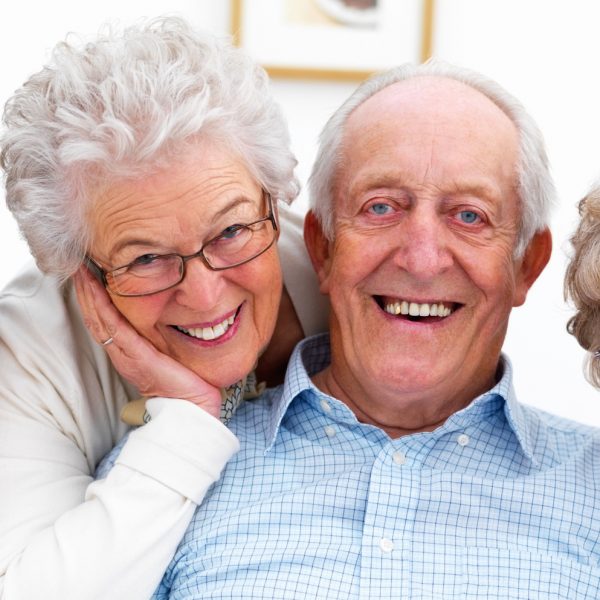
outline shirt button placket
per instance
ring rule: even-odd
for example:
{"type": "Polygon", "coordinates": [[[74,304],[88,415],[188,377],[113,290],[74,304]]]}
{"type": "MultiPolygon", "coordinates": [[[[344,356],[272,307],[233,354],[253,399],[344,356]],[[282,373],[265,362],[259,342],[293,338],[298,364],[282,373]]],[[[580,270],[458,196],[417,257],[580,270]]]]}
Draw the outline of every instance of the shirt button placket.
{"type": "Polygon", "coordinates": [[[379,546],[382,552],[386,554],[387,554],[391,553],[394,549],[394,543],[391,539],[387,538],[384,537],[379,540],[379,546]]]}
{"type": "Polygon", "coordinates": [[[331,413],[332,409],[331,406],[327,400],[323,399],[320,401],[320,405],[322,409],[325,413],[331,413]]]}
{"type": "Polygon", "coordinates": [[[397,465],[401,466],[405,464],[406,462],[406,458],[405,454],[401,451],[400,450],[396,450],[393,454],[392,456],[393,462],[397,465]]]}

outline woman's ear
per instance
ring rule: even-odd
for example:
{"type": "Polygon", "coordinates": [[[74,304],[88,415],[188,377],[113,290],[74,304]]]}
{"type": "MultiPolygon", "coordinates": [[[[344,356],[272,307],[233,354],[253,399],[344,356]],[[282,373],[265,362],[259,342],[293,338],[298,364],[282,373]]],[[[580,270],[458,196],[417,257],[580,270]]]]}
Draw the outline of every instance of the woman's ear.
{"type": "Polygon", "coordinates": [[[319,221],[313,212],[309,210],[305,217],[304,226],[304,238],[308,253],[320,284],[320,291],[324,294],[328,294],[328,283],[331,264],[331,247],[332,243],[325,234],[319,221]]]}

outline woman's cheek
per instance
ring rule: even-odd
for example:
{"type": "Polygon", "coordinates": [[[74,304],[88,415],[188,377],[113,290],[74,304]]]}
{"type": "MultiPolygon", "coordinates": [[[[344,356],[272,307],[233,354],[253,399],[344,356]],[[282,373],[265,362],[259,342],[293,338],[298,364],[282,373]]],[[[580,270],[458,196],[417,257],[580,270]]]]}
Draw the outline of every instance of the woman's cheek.
{"type": "Polygon", "coordinates": [[[168,302],[169,293],[163,293],[140,297],[132,297],[112,296],[113,303],[139,334],[156,344],[159,337],[157,329],[158,324],[166,322],[166,317],[165,313],[168,302]]]}

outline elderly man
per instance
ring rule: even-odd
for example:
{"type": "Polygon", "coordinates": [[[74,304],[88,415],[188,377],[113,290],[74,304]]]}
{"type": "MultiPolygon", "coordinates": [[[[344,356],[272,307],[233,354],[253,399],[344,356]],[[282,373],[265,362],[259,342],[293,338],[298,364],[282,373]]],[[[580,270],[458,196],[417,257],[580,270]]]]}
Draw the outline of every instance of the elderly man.
{"type": "Polygon", "coordinates": [[[331,298],[330,335],[302,341],[291,358],[284,385],[240,409],[231,423],[242,447],[198,510],[156,597],[322,598],[600,598],[600,569],[597,434],[593,429],[560,420],[517,402],[511,384],[512,366],[500,353],[511,309],[520,304],[549,259],[552,243],[546,220],[553,191],[540,134],[518,103],[494,84],[472,73],[436,63],[394,70],[362,85],[326,125],[311,182],[312,207],[305,224],[306,242],[324,294],[331,298]]]}

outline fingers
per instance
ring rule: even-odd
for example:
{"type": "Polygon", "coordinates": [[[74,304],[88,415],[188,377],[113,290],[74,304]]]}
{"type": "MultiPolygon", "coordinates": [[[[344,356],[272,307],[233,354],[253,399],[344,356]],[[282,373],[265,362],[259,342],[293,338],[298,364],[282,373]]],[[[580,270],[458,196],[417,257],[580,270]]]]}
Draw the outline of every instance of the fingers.
{"type": "Polygon", "coordinates": [[[137,360],[142,354],[145,358],[149,357],[148,353],[156,353],[155,349],[145,338],[141,337],[114,305],[110,297],[102,285],[89,273],[89,272],[83,266],[74,277],[78,299],[86,326],[97,343],[102,345],[112,358],[118,358],[117,351],[127,358],[137,360]]]}
{"type": "Polygon", "coordinates": [[[86,267],[81,267],[73,278],[78,300],[85,324],[93,338],[98,344],[102,344],[112,363],[122,376],[136,386],[141,394],[146,395],[180,398],[188,400],[200,406],[218,418],[221,400],[220,391],[201,379],[192,371],[166,354],[161,353],[149,340],[140,335],[114,305],[110,297],[102,285],[88,272],[86,267]]]}
{"type": "Polygon", "coordinates": [[[112,337],[113,341],[117,335],[119,322],[124,320],[122,316],[114,306],[107,292],[103,287],[89,272],[83,265],[73,277],[78,300],[86,326],[97,343],[103,344],[112,337]]]}
{"type": "Polygon", "coordinates": [[[154,386],[153,371],[147,368],[159,354],[152,344],[141,336],[137,332],[116,308],[107,292],[99,282],[89,273],[85,267],[81,267],[73,277],[77,296],[84,322],[92,337],[105,351],[109,356],[112,362],[121,375],[136,385],[141,393],[150,393],[154,386]]]}

